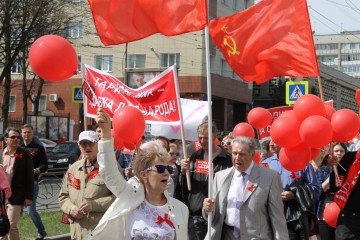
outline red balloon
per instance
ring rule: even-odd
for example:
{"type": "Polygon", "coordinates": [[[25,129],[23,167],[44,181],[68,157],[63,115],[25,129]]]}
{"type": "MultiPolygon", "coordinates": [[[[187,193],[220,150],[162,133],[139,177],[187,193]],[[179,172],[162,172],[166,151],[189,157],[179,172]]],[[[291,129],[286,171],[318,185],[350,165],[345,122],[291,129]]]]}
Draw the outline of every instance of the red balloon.
{"type": "Polygon", "coordinates": [[[140,110],[132,106],[126,106],[121,108],[114,114],[113,119],[113,127],[116,134],[125,142],[131,143],[135,143],[139,142],[144,133],[145,129],[145,120],[143,115],[140,110]]]}
{"type": "Polygon", "coordinates": [[[279,155],[279,159],[282,166],[289,171],[294,172],[300,171],[306,167],[310,160],[310,153],[309,149],[305,150],[298,151],[293,149],[281,148],[279,155]]]}
{"type": "Polygon", "coordinates": [[[334,228],[336,228],[338,217],[340,213],[340,209],[338,205],[334,202],[331,202],[325,207],[324,212],[324,216],[325,222],[329,225],[334,228]]]}
{"type": "Polygon", "coordinates": [[[333,131],[333,141],[342,142],[346,142],[353,139],[357,134],[359,130],[360,126],[360,122],[358,117],[354,111],[347,109],[342,109],[337,111],[332,115],[331,122],[332,127],[333,131]]]}
{"type": "Polygon", "coordinates": [[[327,104],[324,105],[325,107],[327,120],[328,118],[330,122],[332,117],[332,116],[335,112],[335,109],[331,106],[327,104]]]}
{"type": "Polygon", "coordinates": [[[248,114],[248,120],[249,124],[253,126],[255,128],[264,128],[271,124],[272,120],[272,116],[270,112],[266,109],[259,107],[255,108],[253,108],[248,114]]]}
{"type": "Polygon", "coordinates": [[[233,134],[234,137],[243,136],[251,138],[254,138],[255,136],[254,130],[252,126],[249,124],[244,122],[240,122],[242,123],[239,123],[234,127],[233,134]]]}
{"type": "Polygon", "coordinates": [[[297,119],[295,112],[292,110],[287,110],[289,111],[282,112],[279,117],[279,118],[282,117],[288,117],[292,118],[297,119]]]}
{"type": "Polygon", "coordinates": [[[295,102],[294,107],[293,109],[296,115],[300,122],[301,122],[308,117],[314,115],[326,116],[326,113],[324,104],[320,98],[314,95],[310,94],[307,94],[302,96],[295,102]]]}
{"type": "Polygon", "coordinates": [[[257,164],[259,164],[260,160],[261,160],[260,153],[257,151],[255,151],[254,156],[254,162],[257,164]]]}
{"type": "Polygon", "coordinates": [[[120,150],[123,149],[124,145],[124,143],[122,139],[116,135],[115,131],[113,130],[115,129],[111,129],[111,135],[114,140],[114,144],[116,148],[120,150]]]}
{"type": "Polygon", "coordinates": [[[300,124],[297,120],[298,119],[287,117],[281,117],[277,119],[276,119],[271,126],[270,133],[271,139],[278,145],[282,147],[291,148],[296,146],[300,144],[301,140],[299,132],[300,124]]]}
{"type": "Polygon", "coordinates": [[[328,144],[332,139],[332,129],[330,121],[326,118],[322,116],[316,115],[314,115],[307,118],[301,123],[300,128],[300,136],[303,142],[309,146],[309,147],[316,148],[320,148],[328,144]]]}
{"type": "Polygon", "coordinates": [[[135,148],[135,143],[129,142],[124,142],[124,147],[130,150],[134,150],[135,148]]]}
{"type": "Polygon", "coordinates": [[[70,42],[63,38],[59,36],[55,35],[46,35],[37,39],[32,45],[29,52],[29,62],[31,67],[34,72],[42,78],[46,80],[55,82],[65,80],[71,77],[77,73],[78,63],[78,57],[73,47],[70,42]]]}

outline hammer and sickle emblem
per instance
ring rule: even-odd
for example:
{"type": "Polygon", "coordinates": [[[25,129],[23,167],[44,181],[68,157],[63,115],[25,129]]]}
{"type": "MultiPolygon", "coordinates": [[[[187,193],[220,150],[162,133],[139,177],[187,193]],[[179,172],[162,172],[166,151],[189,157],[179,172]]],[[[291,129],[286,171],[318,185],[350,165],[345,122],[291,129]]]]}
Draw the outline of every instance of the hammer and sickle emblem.
{"type": "Polygon", "coordinates": [[[237,48],[235,40],[230,36],[228,36],[226,37],[228,38],[224,37],[224,46],[228,47],[231,50],[228,50],[228,54],[229,56],[234,55],[239,55],[240,53],[241,52],[237,51],[237,48]],[[230,39],[232,44],[231,45],[228,41],[228,39],[230,39]]]}

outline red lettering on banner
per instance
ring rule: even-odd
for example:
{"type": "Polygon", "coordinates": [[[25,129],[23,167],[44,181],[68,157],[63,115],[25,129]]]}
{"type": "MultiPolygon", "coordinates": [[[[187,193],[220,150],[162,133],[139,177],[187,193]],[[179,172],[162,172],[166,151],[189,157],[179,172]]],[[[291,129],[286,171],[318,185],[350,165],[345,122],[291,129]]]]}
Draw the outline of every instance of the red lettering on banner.
{"type": "Polygon", "coordinates": [[[72,186],[74,188],[77,190],[80,190],[80,179],[75,178],[73,175],[74,174],[68,173],[68,178],[69,182],[72,186]]]}
{"type": "Polygon", "coordinates": [[[196,159],[196,160],[195,164],[196,168],[195,172],[201,174],[208,174],[208,162],[209,161],[205,160],[196,159]]]}

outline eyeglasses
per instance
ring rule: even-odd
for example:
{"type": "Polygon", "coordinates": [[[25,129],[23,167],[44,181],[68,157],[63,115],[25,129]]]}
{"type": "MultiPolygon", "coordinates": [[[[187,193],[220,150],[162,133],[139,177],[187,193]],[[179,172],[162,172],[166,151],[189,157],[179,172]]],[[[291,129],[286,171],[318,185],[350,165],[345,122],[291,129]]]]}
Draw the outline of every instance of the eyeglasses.
{"type": "Polygon", "coordinates": [[[169,155],[172,156],[180,156],[180,153],[178,152],[169,152],[169,155]]]}
{"type": "Polygon", "coordinates": [[[20,136],[12,136],[10,137],[7,138],[14,139],[20,139],[20,136]]]}
{"type": "Polygon", "coordinates": [[[152,168],[155,167],[158,174],[159,173],[163,173],[165,172],[165,168],[169,173],[170,175],[173,171],[173,167],[169,165],[165,166],[166,165],[156,165],[152,166],[148,168],[147,168],[143,171],[148,172],[154,169],[152,168]]]}
{"type": "Polygon", "coordinates": [[[222,142],[223,147],[224,146],[226,145],[230,146],[231,144],[231,142],[222,142]]]}

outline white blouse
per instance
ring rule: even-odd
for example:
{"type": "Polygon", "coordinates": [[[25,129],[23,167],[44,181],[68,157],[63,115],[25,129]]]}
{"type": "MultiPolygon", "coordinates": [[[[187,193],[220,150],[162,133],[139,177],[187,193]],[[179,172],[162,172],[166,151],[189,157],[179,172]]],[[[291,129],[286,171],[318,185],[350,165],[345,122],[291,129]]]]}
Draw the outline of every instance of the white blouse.
{"type": "Polygon", "coordinates": [[[163,240],[175,240],[175,231],[172,225],[169,215],[169,207],[167,203],[161,206],[155,206],[151,204],[145,200],[140,206],[130,213],[129,220],[127,227],[128,232],[127,236],[131,236],[132,240],[144,239],[163,240]]]}

